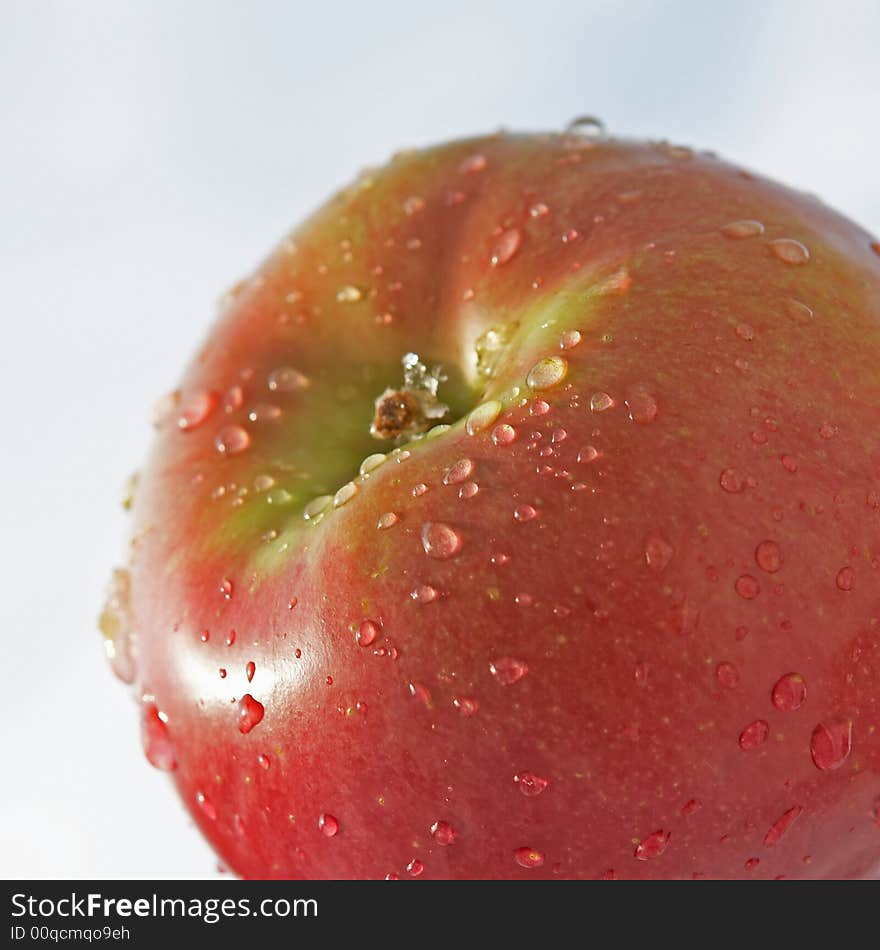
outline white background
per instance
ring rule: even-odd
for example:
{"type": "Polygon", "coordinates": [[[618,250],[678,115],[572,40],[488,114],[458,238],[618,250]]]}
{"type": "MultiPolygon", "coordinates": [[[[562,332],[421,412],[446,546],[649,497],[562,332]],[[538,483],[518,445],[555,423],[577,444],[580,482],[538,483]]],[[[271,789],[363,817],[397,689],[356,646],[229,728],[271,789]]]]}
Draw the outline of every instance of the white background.
{"type": "Polygon", "coordinates": [[[0,0],[0,626],[3,689],[0,722],[0,877],[203,877],[215,874],[215,860],[185,815],[167,780],[141,759],[133,702],[105,668],[95,623],[110,568],[122,558],[127,524],[118,502],[123,481],[139,464],[150,438],[149,406],[171,387],[208,326],[219,294],[254,265],[288,228],[364,166],[384,161],[396,148],[499,128],[558,129],[579,113],[599,114],[613,131],[702,146],[817,194],[876,233],[880,231],[878,96],[880,92],[880,3],[866,2],[520,2],[178,2],[56,2],[0,0]]]}

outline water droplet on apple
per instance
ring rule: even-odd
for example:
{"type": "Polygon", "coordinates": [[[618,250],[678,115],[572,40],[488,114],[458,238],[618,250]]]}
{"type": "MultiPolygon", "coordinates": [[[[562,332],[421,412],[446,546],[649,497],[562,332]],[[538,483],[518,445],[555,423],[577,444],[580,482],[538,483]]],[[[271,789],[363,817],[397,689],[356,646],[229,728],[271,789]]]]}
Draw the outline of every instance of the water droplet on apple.
{"type": "Polygon", "coordinates": [[[758,719],[746,726],[740,734],[738,741],[741,748],[746,751],[754,749],[763,743],[767,738],[769,734],[769,724],[764,720],[758,719]]]}
{"type": "Polygon", "coordinates": [[[239,702],[238,707],[238,726],[240,733],[245,734],[249,733],[253,728],[261,722],[264,716],[265,710],[263,705],[249,694],[245,694],[239,702]]]}
{"type": "Polygon", "coordinates": [[[750,342],[754,340],[756,335],[754,328],[750,325],[745,323],[738,323],[735,329],[736,335],[741,339],[747,342],[750,342]]]}
{"type": "Polygon", "coordinates": [[[799,673],[788,673],[777,680],[771,691],[771,700],[774,707],[781,711],[788,712],[797,710],[804,704],[806,697],[806,686],[804,678],[799,673]]]}
{"type": "Polygon", "coordinates": [[[410,594],[411,599],[415,602],[422,605],[431,603],[436,600],[439,595],[436,589],[428,585],[420,585],[412,590],[410,594]]]}
{"type": "Polygon", "coordinates": [[[683,816],[687,817],[699,811],[702,807],[702,802],[698,799],[691,799],[682,806],[681,812],[683,816]]]}
{"type": "Polygon", "coordinates": [[[420,859],[414,858],[409,863],[406,868],[407,872],[413,877],[419,877],[424,873],[425,867],[424,863],[420,859]]]}
{"type": "Polygon", "coordinates": [[[425,553],[430,557],[437,559],[446,559],[456,556],[461,549],[463,541],[460,534],[454,529],[444,523],[436,522],[424,523],[421,530],[421,540],[425,553]]]}
{"type": "Polygon", "coordinates": [[[533,520],[537,515],[537,511],[532,505],[523,505],[516,508],[514,512],[514,517],[516,521],[523,523],[533,520]]]}
{"type": "Polygon", "coordinates": [[[398,523],[399,517],[395,512],[386,512],[380,516],[377,522],[377,526],[378,530],[388,530],[398,523]]]}
{"type": "Polygon", "coordinates": [[[793,298],[788,298],[785,302],[785,307],[787,315],[792,319],[798,322],[803,323],[809,322],[814,316],[813,310],[804,303],[793,298]]]}
{"type": "Polygon", "coordinates": [[[405,199],[403,203],[403,209],[406,215],[411,216],[420,212],[425,208],[426,204],[425,199],[420,196],[414,195],[405,199]]]}
{"type": "Polygon", "coordinates": [[[339,303],[356,303],[362,300],[364,296],[363,291],[358,287],[353,285],[344,285],[337,291],[336,298],[339,303]]]}
{"type": "Polygon", "coordinates": [[[545,778],[541,777],[530,771],[526,770],[515,774],[513,779],[520,792],[526,797],[530,798],[540,796],[547,788],[550,782],[545,778]]]}
{"type": "Polygon", "coordinates": [[[764,226],[760,221],[748,219],[731,222],[721,228],[721,233],[727,237],[737,239],[747,238],[763,234],[765,230],[764,226]]]}
{"type": "Polygon", "coordinates": [[[629,391],[625,400],[630,419],[640,425],[646,425],[653,422],[657,418],[659,411],[657,400],[646,388],[639,386],[629,391]]]}
{"type": "Polygon", "coordinates": [[[465,500],[472,498],[479,492],[479,486],[476,482],[470,481],[461,486],[458,493],[459,498],[465,500]]]}
{"type": "Polygon", "coordinates": [[[674,548],[664,539],[658,535],[651,535],[645,540],[644,553],[646,562],[649,568],[656,571],[663,571],[669,563],[674,554],[674,548]]]}
{"type": "Polygon", "coordinates": [[[793,823],[802,813],[804,809],[799,805],[795,805],[782,814],[782,816],[776,820],[767,832],[764,839],[765,848],[775,846],[793,823]]]}
{"type": "Polygon", "coordinates": [[[810,260],[810,253],[807,247],[797,240],[786,238],[782,238],[770,242],[770,246],[773,253],[777,258],[786,263],[797,265],[804,264],[810,260]]]}
{"type": "Polygon", "coordinates": [[[131,588],[130,572],[124,569],[115,569],[112,574],[105,603],[98,621],[98,626],[103,638],[106,657],[113,673],[123,682],[129,684],[135,681],[136,670],[132,645],[132,637],[133,629],[130,604],[131,588]]]}
{"type": "Polygon", "coordinates": [[[165,719],[154,704],[146,704],[142,710],[141,725],[141,732],[142,744],[146,758],[153,767],[163,771],[171,771],[175,769],[177,764],[173,745],[165,719]]]}
{"type": "Polygon", "coordinates": [[[458,835],[452,825],[445,821],[437,820],[430,827],[430,832],[431,836],[436,843],[442,846],[449,846],[454,843],[458,835]]]}
{"type": "Polygon", "coordinates": [[[479,710],[479,702],[474,697],[454,697],[452,701],[453,706],[465,717],[471,717],[479,710]]]}
{"type": "Polygon", "coordinates": [[[743,490],[744,480],[738,471],[732,468],[728,468],[721,472],[719,481],[723,490],[730,493],[738,493],[743,490]]]}
{"type": "Polygon", "coordinates": [[[735,666],[728,662],[721,662],[716,668],[716,678],[719,684],[725,688],[730,689],[736,688],[739,683],[740,679],[739,672],[735,666]]]}
{"type": "Polygon", "coordinates": [[[751,575],[741,575],[735,583],[735,590],[741,597],[747,600],[751,600],[758,596],[760,592],[760,586],[757,580],[751,575]]]}
{"type": "Polygon", "coordinates": [[[615,405],[613,398],[608,394],[604,392],[597,392],[592,394],[590,401],[590,410],[597,413],[603,412],[611,408],[615,405]]]}
{"type": "Polygon", "coordinates": [[[515,441],[517,435],[516,430],[512,425],[505,423],[496,426],[492,432],[492,440],[495,445],[503,447],[509,445],[515,441]]]}
{"type": "Polygon", "coordinates": [[[600,139],[606,136],[606,129],[604,124],[601,119],[593,116],[579,116],[570,121],[565,129],[565,134],[571,136],[578,136],[590,139],[600,139]]]}
{"type": "Polygon", "coordinates": [[[469,435],[473,436],[484,430],[493,424],[502,411],[502,404],[496,400],[490,400],[478,406],[473,410],[469,414],[466,421],[466,430],[469,435]]]}
{"type": "Polygon", "coordinates": [[[335,837],[339,831],[339,822],[336,817],[329,813],[323,813],[319,816],[317,824],[319,829],[324,836],[330,838],[335,837]]]}
{"type": "Polygon", "coordinates": [[[262,403],[253,407],[248,413],[248,419],[252,422],[259,422],[274,421],[280,418],[282,414],[282,410],[278,407],[270,404],[262,403]]]}
{"type": "Polygon", "coordinates": [[[260,767],[265,771],[269,770],[271,766],[271,761],[269,756],[261,753],[257,757],[257,762],[260,767]]]}
{"type": "Polygon", "coordinates": [[[571,329],[563,332],[560,339],[560,348],[564,350],[569,350],[579,345],[582,339],[582,334],[577,329],[571,329]]]}
{"type": "Polygon", "coordinates": [[[460,164],[458,169],[461,174],[471,174],[478,173],[484,170],[487,165],[487,161],[484,155],[477,153],[463,160],[460,164]]]}
{"type": "Polygon", "coordinates": [[[526,846],[515,849],[514,854],[514,859],[519,866],[526,869],[531,869],[540,868],[545,863],[545,855],[541,852],[533,848],[526,846]]]}
{"type": "Polygon", "coordinates": [[[588,463],[592,462],[598,458],[600,453],[593,445],[587,445],[580,450],[577,457],[577,461],[580,463],[588,463]]]}
{"type": "Polygon", "coordinates": [[[303,510],[303,516],[305,520],[318,520],[322,516],[332,503],[333,497],[329,495],[323,495],[310,500],[305,506],[303,510]]]}
{"type": "Polygon", "coordinates": [[[672,834],[663,830],[658,830],[642,840],[637,846],[634,852],[634,857],[639,860],[645,861],[653,859],[658,857],[664,853],[669,843],[672,834]]]}
{"type": "Polygon", "coordinates": [[[490,262],[492,266],[499,266],[504,264],[511,260],[520,248],[522,243],[522,234],[518,228],[511,228],[502,232],[496,241],[491,253],[490,262]]]}
{"type": "Polygon", "coordinates": [[[755,559],[758,566],[767,573],[774,573],[778,572],[782,564],[782,557],[780,547],[774,542],[769,540],[765,540],[758,545],[755,552],[755,559]]]}
{"type": "Polygon", "coordinates": [[[202,391],[191,396],[184,404],[181,409],[176,423],[180,429],[186,431],[197,428],[205,421],[217,406],[219,398],[217,393],[213,391],[202,391]]]}
{"type": "Polygon", "coordinates": [[[489,665],[490,672],[497,682],[505,686],[513,684],[519,681],[527,674],[529,669],[526,663],[520,660],[509,657],[503,657],[493,661],[489,665]]]}
{"type": "Polygon", "coordinates": [[[812,759],[817,768],[824,771],[837,769],[841,767],[851,752],[853,723],[851,719],[841,718],[835,718],[818,724],[812,733],[810,746],[812,759]]]}
{"type": "Polygon", "coordinates": [[[243,427],[236,425],[229,425],[220,429],[216,435],[214,441],[215,448],[220,454],[229,456],[238,454],[246,450],[251,442],[251,437],[243,427]]]}
{"type": "Polygon", "coordinates": [[[372,645],[376,640],[379,635],[380,631],[379,625],[373,620],[368,619],[361,622],[357,630],[356,639],[359,645],[365,647],[372,645]]]}
{"type": "Polygon", "coordinates": [[[349,482],[344,485],[337,491],[333,497],[333,508],[340,508],[349,502],[357,493],[359,489],[357,484],[353,482],[349,482]]]}
{"type": "Polygon", "coordinates": [[[846,566],[839,570],[836,576],[836,585],[838,589],[845,592],[849,592],[853,589],[855,580],[855,573],[852,567],[846,566]]]}
{"type": "Polygon", "coordinates": [[[223,396],[223,405],[224,409],[228,414],[241,408],[244,398],[244,393],[242,388],[239,384],[234,384],[227,389],[223,396]]]}
{"type": "Polygon", "coordinates": [[[380,453],[375,453],[366,457],[361,463],[359,470],[359,474],[364,475],[368,475],[374,471],[387,461],[387,455],[380,453]]]}
{"type": "Polygon", "coordinates": [[[304,390],[310,386],[310,381],[306,375],[294,368],[287,366],[282,366],[270,372],[267,382],[268,387],[271,391],[281,393],[290,393],[304,390]]]}
{"type": "Polygon", "coordinates": [[[798,464],[796,459],[789,455],[783,454],[780,458],[781,463],[787,472],[794,474],[798,469],[798,464]]]}
{"type": "Polygon", "coordinates": [[[206,818],[211,821],[215,821],[217,817],[217,812],[215,807],[208,797],[201,791],[197,791],[195,797],[196,803],[199,809],[206,818]]]}
{"type": "Polygon", "coordinates": [[[535,390],[546,390],[558,385],[566,376],[568,368],[567,362],[563,357],[555,356],[549,356],[543,358],[533,365],[527,375],[526,382],[529,387],[535,390]]]}
{"type": "Polygon", "coordinates": [[[248,683],[252,682],[256,670],[256,666],[253,661],[249,661],[246,665],[246,678],[248,683]]]}
{"type": "Polygon", "coordinates": [[[468,458],[462,458],[457,461],[447,468],[442,479],[444,485],[455,485],[460,484],[468,480],[474,471],[474,464],[472,460],[468,458]]]}

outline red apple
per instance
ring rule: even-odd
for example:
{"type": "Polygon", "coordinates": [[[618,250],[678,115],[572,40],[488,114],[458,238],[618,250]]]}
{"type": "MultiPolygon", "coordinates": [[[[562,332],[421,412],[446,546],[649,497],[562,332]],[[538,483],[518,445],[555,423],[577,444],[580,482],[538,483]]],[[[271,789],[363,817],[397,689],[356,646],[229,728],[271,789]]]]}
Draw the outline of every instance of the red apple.
{"type": "Polygon", "coordinates": [[[137,686],[147,758],[171,773],[184,803],[225,863],[243,877],[339,878],[870,877],[880,868],[880,262],[874,238],[818,201],[691,149],[605,138],[589,123],[560,135],[499,135],[398,154],[385,169],[365,173],[289,237],[254,275],[236,287],[177,393],[164,401],[156,442],[137,489],[130,562],[101,621],[117,671],[137,686]]]}

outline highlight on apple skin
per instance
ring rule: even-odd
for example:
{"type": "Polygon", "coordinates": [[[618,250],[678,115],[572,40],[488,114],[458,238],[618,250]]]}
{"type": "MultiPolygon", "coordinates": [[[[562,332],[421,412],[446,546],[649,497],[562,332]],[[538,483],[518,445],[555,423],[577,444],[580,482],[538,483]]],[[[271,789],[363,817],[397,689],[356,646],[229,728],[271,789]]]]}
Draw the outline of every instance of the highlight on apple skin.
{"type": "Polygon", "coordinates": [[[179,385],[157,408],[155,442],[129,499],[134,519],[128,565],[115,573],[101,625],[112,666],[141,703],[145,756],[169,774],[201,831],[234,874],[249,878],[864,878],[880,875],[880,246],[875,238],[816,199],[689,148],[609,137],[594,119],[553,134],[498,134],[398,153],[385,168],[367,170],[283,241],[258,270],[227,293],[218,319],[179,385]]]}

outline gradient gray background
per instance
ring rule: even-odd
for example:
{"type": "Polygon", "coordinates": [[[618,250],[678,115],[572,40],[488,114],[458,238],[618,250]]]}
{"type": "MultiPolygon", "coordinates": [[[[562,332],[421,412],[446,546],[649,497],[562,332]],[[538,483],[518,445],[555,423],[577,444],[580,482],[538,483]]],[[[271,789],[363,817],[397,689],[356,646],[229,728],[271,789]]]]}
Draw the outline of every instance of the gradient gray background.
{"type": "Polygon", "coordinates": [[[219,294],[257,262],[284,231],[365,165],[382,162],[397,148],[488,130],[560,128],[578,113],[599,114],[613,131],[702,146],[820,196],[876,233],[880,232],[878,95],[880,91],[880,3],[866,2],[595,2],[488,3],[56,2],[0,0],[0,290],[2,294],[0,612],[3,646],[2,781],[0,785],[0,877],[203,877],[215,874],[215,859],[186,816],[166,777],[149,768],[140,752],[134,703],[105,668],[95,622],[110,568],[124,557],[127,522],[118,502],[125,479],[142,459],[150,438],[149,407],[171,387],[206,330],[219,294]]]}

